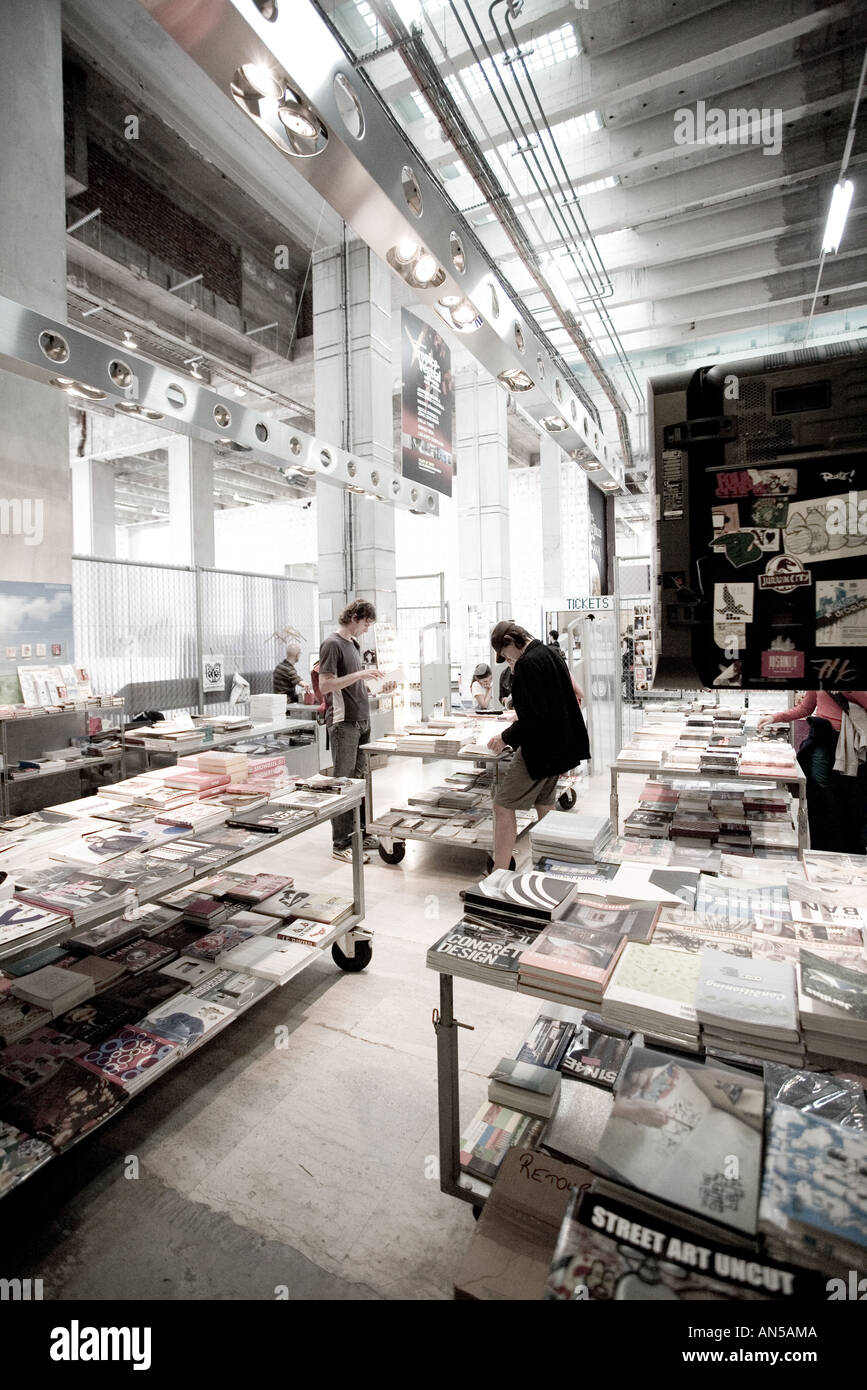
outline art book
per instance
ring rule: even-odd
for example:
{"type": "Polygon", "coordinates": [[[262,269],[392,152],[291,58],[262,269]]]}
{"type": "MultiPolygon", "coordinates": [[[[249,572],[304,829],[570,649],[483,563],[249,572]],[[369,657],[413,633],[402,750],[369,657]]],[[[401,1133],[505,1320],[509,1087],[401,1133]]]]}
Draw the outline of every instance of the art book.
{"type": "Polygon", "coordinates": [[[286,924],[279,926],[275,936],[280,940],[298,942],[310,946],[319,946],[330,932],[330,928],[327,924],[303,918],[297,918],[286,924]]]}
{"type": "Polygon", "coordinates": [[[218,971],[213,977],[193,988],[189,993],[202,999],[216,1003],[233,1012],[246,1007],[271,989],[271,981],[242,972],[224,969],[218,971]]]}
{"type": "MultiPolygon", "coordinates": [[[[818,956],[808,950],[801,950],[800,975],[802,993],[828,1007],[824,1012],[825,1017],[839,1019],[844,1028],[848,1023],[852,1036],[867,1036],[867,975],[818,956]]],[[[825,1031],[834,1031],[832,1026],[825,1031]]]]}
{"type": "Polygon", "coordinates": [[[254,874],[234,873],[230,872],[223,876],[228,882],[222,893],[215,893],[215,896],[222,896],[234,902],[252,906],[263,902],[293,885],[293,877],[262,873],[254,874]]]}
{"type": "Polygon", "coordinates": [[[36,872],[30,876],[25,887],[19,889],[17,896],[23,901],[41,906],[49,911],[68,915],[77,925],[119,906],[129,897],[128,883],[105,875],[87,875],[76,869],[59,866],[36,872]]]}
{"type": "Polygon", "coordinates": [[[43,1141],[35,1138],[0,1119],[0,1194],[5,1193],[25,1178],[38,1166],[53,1153],[51,1146],[43,1141]]]}
{"type": "Polygon", "coordinates": [[[282,917],[302,917],[334,925],[343,921],[352,912],[352,899],[338,895],[318,894],[290,887],[264,900],[255,910],[260,910],[267,915],[282,917]]]}
{"type": "Polygon", "coordinates": [[[162,1070],[172,1059],[178,1043],[152,1031],[147,1031],[140,1027],[126,1026],[85,1053],[81,1060],[81,1066],[94,1074],[121,1085],[129,1094],[139,1089],[148,1079],[162,1070]]]}
{"type": "Polygon", "coordinates": [[[177,953],[174,949],[156,940],[150,940],[140,937],[130,943],[114,949],[106,954],[106,959],[118,962],[128,973],[135,974],[167,964],[177,953]]]}
{"type": "Polygon", "coordinates": [[[186,954],[196,959],[212,962],[216,961],[219,955],[236,947],[251,938],[254,934],[227,924],[198,939],[187,948],[186,954]]]}
{"type": "Polygon", "coordinates": [[[185,993],[160,1005],[149,1013],[141,1023],[141,1028],[186,1048],[193,1046],[211,1033],[234,1013],[231,1009],[213,1001],[185,993]]]}
{"type": "Polygon", "coordinates": [[[517,1055],[517,1060],[548,1068],[558,1069],[575,1031],[574,1018],[581,1015],[573,1015],[573,1019],[567,1019],[552,1010],[539,1012],[536,1017],[517,1055]]]}
{"type": "Polygon", "coordinates": [[[10,1123],[17,1125],[26,1133],[48,1142],[56,1150],[62,1150],[81,1134],[91,1129],[118,1109],[128,1098],[127,1092],[115,1082],[88,1069],[78,1059],[67,1059],[62,1062],[52,1076],[20,1094],[7,1107],[4,1118],[10,1123]]]}
{"type": "Polygon", "coordinates": [[[63,1060],[81,1055],[87,1050],[85,1044],[50,1027],[44,1027],[37,1030],[27,1038],[4,1048],[0,1054],[0,1074],[23,1087],[32,1087],[52,1075],[63,1060]]]}
{"type": "Polygon", "coordinates": [[[271,938],[255,937],[219,955],[218,964],[232,970],[245,972],[280,985],[285,984],[298,968],[307,965],[313,957],[309,948],[301,943],[275,940],[271,938]]]}
{"type": "Polygon", "coordinates": [[[461,1138],[459,1160],[461,1168],[475,1176],[492,1182],[509,1148],[527,1139],[532,1122],[530,1116],[510,1108],[485,1101],[478,1110],[461,1138]]]}
{"type": "Polygon", "coordinates": [[[626,940],[620,933],[606,929],[576,925],[561,919],[544,928],[537,938],[522,954],[519,966],[520,978],[538,982],[550,982],[552,989],[601,998],[602,988],[609,979],[626,940]]]}
{"type": "Polygon", "coordinates": [[[697,1014],[702,1024],[777,1040],[797,1042],[799,1038],[797,1002],[794,971],[789,963],[754,958],[747,962],[722,952],[709,950],[702,954],[696,997],[697,1014]]]}
{"type": "Polygon", "coordinates": [[[0,949],[30,938],[42,938],[69,921],[65,915],[12,899],[0,903],[0,949]]]}
{"type": "Polygon", "coordinates": [[[478,884],[465,892],[465,902],[477,908],[492,907],[514,911],[517,915],[545,923],[562,916],[576,891],[575,885],[558,878],[536,872],[520,873],[507,870],[495,870],[478,884]]]}
{"type": "Polygon", "coordinates": [[[0,995],[0,1045],[7,1046],[28,1035],[39,1028],[50,1023],[52,1016],[49,1010],[15,997],[8,993],[0,995]]]}
{"type": "Polygon", "coordinates": [[[629,1049],[629,1040],[595,1030],[584,1021],[578,1025],[560,1064],[560,1070],[564,1076],[587,1082],[611,1090],[614,1086],[629,1049]]]}
{"type": "Polygon", "coordinates": [[[637,1188],[662,1201],[681,1206],[700,1217],[728,1225],[748,1235],[755,1235],[762,1158],[763,1086],[761,1078],[745,1071],[704,1064],[633,1046],[617,1087],[614,1107],[601,1139],[594,1167],[603,1174],[637,1188]]]}
{"type": "Polygon", "coordinates": [[[182,956],[161,968],[160,973],[172,979],[180,980],[186,986],[197,985],[214,977],[218,971],[214,962],[202,961],[186,956],[182,956]]]}
{"type": "Polygon", "coordinates": [[[640,1208],[595,1191],[574,1190],[562,1222],[544,1294],[546,1300],[583,1301],[742,1301],[823,1298],[825,1289],[810,1273],[767,1259],[745,1259],[742,1251],[704,1237],[699,1241],[691,1230],[655,1216],[651,1218],[640,1208]]]}
{"type": "Polygon", "coordinates": [[[497,983],[503,983],[514,989],[517,980],[520,956],[537,934],[534,929],[527,927],[506,928],[480,920],[475,922],[464,918],[428,949],[427,966],[443,973],[459,975],[471,978],[495,977],[497,983]]]}
{"type": "Polygon", "coordinates": [[[863,1270],[867,1256],[867,1135],[786,1105],[774,1105],[770,1118],[759,1214],[760,1228],[776,1247],[781,1240],[806,1263],[823,1265],[830,1261],[845,1269],[863,1270]]]}

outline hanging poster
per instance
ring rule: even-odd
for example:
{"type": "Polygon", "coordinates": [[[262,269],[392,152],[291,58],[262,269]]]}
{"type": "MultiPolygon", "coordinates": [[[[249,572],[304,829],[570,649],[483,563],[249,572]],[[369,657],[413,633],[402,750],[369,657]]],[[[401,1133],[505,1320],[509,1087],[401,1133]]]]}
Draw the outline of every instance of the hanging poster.
{"type": "Polygon", "coordinates": [[[225,659],[223,655],[206,655],[203,658],[202,685],[204,692],[225,692],[226,682],[225,659]]]}
{"type": "Polygon", "coordinates": [[[591,483],[588,489],[589,513],[589,568],[591,593],[595,595],[608,594],[608,585],[606,499],[605,495],[591,483]]]}
{"type": "Polygon", "coordinates": [[[452,495],[452,480],[455,469],[454,444],[454,388],[449,347],[436,331],[408,310],[402,309],[402,472],[404,477],[448,496],[452,495]]]}
{"type": "Polygon", "coordinates": [[[1,581],[0,586],[0,648],[6,657],[0,656],[0,703],[16,703],[22,699],[18,676],[18,666],[31,660],[38,649],[68,663],[73,660],[73,625],[71,584],[48,584],[17,581],[1,581]]]}

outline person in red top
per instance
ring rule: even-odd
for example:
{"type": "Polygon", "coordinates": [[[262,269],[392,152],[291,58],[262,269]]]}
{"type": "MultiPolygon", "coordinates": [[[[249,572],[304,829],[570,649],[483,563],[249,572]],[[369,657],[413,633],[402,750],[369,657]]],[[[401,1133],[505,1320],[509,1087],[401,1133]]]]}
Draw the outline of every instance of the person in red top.
{"type": "Polygon", "coordinates": [[[811,849],[864,854],[867,828],[867,770],[862,766],[857,777],[847,777],[833,771],[843,712],[849,700],[867,710],[867,691],[830,692],[822,691],[807,691],[796,705],[785,711],[762,716],[758,724],[759,731],[770,724],[788,722],[806,718],[811,730],[798,751],[798,760],[806,775],[806,790],[811,849]]]}

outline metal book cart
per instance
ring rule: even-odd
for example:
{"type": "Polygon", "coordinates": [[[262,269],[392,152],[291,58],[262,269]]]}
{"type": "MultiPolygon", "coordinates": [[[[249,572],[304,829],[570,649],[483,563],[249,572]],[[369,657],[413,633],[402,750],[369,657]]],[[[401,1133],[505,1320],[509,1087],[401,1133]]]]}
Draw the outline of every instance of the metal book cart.
{"type": "Polygon", "coordinates": [[[657,781],[683,782],[690,781],[719,782],[745,789],[751,785],[759,784],[764,787],[783,787],[797,800],[798,853],[800,858],[809,846],[806,792],[806,777],[802,769],[779,776],[758,774],[730,775],[712,772],[659,767],[658,764],[636,762],[628,764],[611,764],[610,818],[616,835],[620,834],[618,781],[621,775],[633,773],[649,776],[650,780],[657,781]]]}
{"type": "MultiPolygon", "coordinates": [[[[372,931],[362,925],[365,913],[362,839],[360,810],[365,790],[360,781],[343,795],[339,805],[331,805],[298,827],[272,835],[262,834],[262,844],[231,855],[217,870],[212,865],[188,882],[225,870],[277,844],[286,842],[314,827],[330,821],[334,815],[352,810],[353,814],[352,851],[353,903],[350,916],[332,928],[318,945],[310,950],[307,958],[301,960],[284,983],[298,975],[322,952],[330,947],[333,960],[346,973],[360,973],[372,960],[372,931]]],[[[168,1064],[151,1078],[147,1078],[133,1093],[133,1099],[198,1050],[281,985],[270,983],[254,1000],[239,1007],[192,1047],[179,1046],[168,1064]]],[[[114,1111],[80,1134],[58,1153],[52,1152],[5,1191],[10,1192],[53,1159],[64,1155],[120,1112],[114,1111]]],[[[39,947],[61,942],[77,929],[70,918],[53,936],[41,939],[39,947]]],[[[28,954],[33,948],[19,942],[0,951],[0,963],[28,954]]],[[[156,886],[138,899],[141,904],[158,901],[160,889],[156,886]]],[[[116,909],[88,921],[88,929],[117,915],[116,909]]],[[[178,994],[184,994],[182,982],[178,981],[178,994]]]]}
{"type": "Polygon", "coordinates": [[[125,759],[127,750],[124,727],[123,703],[104,705],[93,703],[82,709],[55,711],[40,711],[24,717],[0,718],[0,819],[12,815],[11,794],[14,787],[39,782],[44,778],[62,776],[92,768],[117,765],[122,779],[125,775],[125,759]],[[9,746],[10,731],[16,727],[31,729],[41,726],[43,721],[70,719],[78,715],[85,715],[85,733],[88,719],[95,714],[108,716],[117,712],[118,728],[90,736],[90,741],[96,743],[110,735],[119,738],[121,746],[101,756],[72,758],[64,767],[20,778],[11,777],[9,746]]]}
{"type": "MultiPolygon", "coordinates": [[[[470,753],[439,754],[424,750],[399,749],[387,741],[377,741],[362,745],[360,751],[367,755],[365,776],[366,792],[366,810],[368,827],[373,827],[374,819],[371,756],[380,754],[431,761],[452,761],[492,770],[493,779],[492,794],[496,791],[502,769],[508,765],[510,755],[474,750],[470,753]]],[[[380,842],[379,855],[386,864],[398,864],[404,859],[406,841],[413,840],[427,843],[451,845],[470,850],[476,849],[487,853],[490,860],[494,843],[481,842],[473,843],[457,842],[447,839],[437,839],[434,835],[399,829],[394,833],[384,830],[374,830],[380,842]]],[[[529,819],[518,830],[518,840],[529,830],[533,820],[529,819]]],[[[423,816],[423,808],[419,808],[419,816],[423,816]]]]}
{"type": "MultiPolygon", "coordinates": [[[[477,1217],[491,1190],[492,1183],[460,1171],[460,1105],[458,1028],[473,1031],[474,1025],[457,1020],[454,1015],[453,991],[455,978],[444,960],[442,966],[428,963],[428,968],[439,974],[440,1003],[431,1016],[437,1044],[437,1068],[440,1188],[444,1192],[472,1205],[477,1217]]],[[[554,1002],[562,1002],[558,997],[544,990],[516,983],[517,976],[511,975],[501,979],[479,979],[476,983],[554,1002]]]]}

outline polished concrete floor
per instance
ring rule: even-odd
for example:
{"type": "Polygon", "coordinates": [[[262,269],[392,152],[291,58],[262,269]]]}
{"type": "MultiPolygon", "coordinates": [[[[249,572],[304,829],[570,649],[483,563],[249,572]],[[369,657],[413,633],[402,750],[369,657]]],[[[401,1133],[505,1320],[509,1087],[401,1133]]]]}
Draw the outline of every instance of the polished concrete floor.
{"type": "MultiPolygon", "coordinates": [[[[390,1299],[451,1299],[453,1280],[474,1226],[470,1207],[441,1193],[437,1179],[437,1101],[435,1036],[430,1016],[438,1001],[438,976],[425,968],[425,951],[460,915],[458,891],[478,876],[484,861],[478,851],[410,843],[400,866],[386,866],[375,854],[366,870],[367,924],[375,930],[373,960],[362,974],[346,975],[325,955],[129,1104],[124,1113],[3,1199],[2,1277],[42,1278],[45,1299],[390,1299]]],[[[536,1011],[534,1000],[457,979],[454,1010],[474,1031],[460,1030],[462,1119],[466,1120],[486,1095],[488,1073],[500,1057],[514,1052],[536,1011]]],[[[351,868],[330,858],[330,829],[324,826],[248,861],[250,867],[290,872],[301,886],[351,892],[351,868]]],[[[451,765],[394,759],[374,775],[374,796],[379,809],[441,779],[451,765]]],[[[579,782],[581,806],[607,809],[608,779],[604,775],[579,782]]]]}

